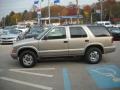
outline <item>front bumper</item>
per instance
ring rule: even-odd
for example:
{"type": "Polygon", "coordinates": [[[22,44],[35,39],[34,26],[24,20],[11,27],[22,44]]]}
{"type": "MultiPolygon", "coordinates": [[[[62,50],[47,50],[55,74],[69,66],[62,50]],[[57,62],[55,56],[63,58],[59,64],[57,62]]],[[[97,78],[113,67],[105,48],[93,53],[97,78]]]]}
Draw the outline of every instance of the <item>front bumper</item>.
{"type": "Polygon", "coordinates": [[[17,54],[15,53],[11,53],[11,57],[14,59],[18,59],[17,54]]]}
{"type": "Polygon", "coordinates": [[[12,43],[16,42],[16,39],[0,39],[0,43],[3,44],[14,44],[12,43]]]}

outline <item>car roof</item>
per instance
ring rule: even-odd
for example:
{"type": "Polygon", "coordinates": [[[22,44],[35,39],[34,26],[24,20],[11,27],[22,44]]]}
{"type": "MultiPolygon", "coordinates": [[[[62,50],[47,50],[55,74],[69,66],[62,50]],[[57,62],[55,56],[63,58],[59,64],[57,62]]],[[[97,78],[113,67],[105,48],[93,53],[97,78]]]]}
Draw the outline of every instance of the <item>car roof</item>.
{"type": "Polygon", "coordinates": [[[68,25],[70,24],[66,25],[58,25],[62,27],[69,26],[67,27],[74,26],[72,27],[80,26],[84,26],[82,27],[87,26],[93,26],[100,27],[104,27],[106,26],[102,26],[94,24],[83,24],[79,25],[81,24],[74,24],[76,25],[72,24],[68,25]]]}

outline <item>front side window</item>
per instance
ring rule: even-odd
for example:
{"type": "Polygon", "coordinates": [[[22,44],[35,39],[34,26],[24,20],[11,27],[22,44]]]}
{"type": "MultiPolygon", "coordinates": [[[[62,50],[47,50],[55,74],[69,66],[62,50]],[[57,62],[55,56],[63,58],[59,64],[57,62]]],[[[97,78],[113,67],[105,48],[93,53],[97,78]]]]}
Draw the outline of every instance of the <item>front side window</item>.
{"type": "Polygon", "coordinates": [[[64,27],[56,27],[52,29],[47,35],[47,39],[62,39],[66,38],[66,32],[64,27]]]}
{"type": "Polygon", "coordinates": [[[85,31],[84,31],[82,27],[70,27],[70,34],[71,38],[76,38],[87,37],[87,35],[85,31]]]}
{"type": "Polygon", "coordinates": [[[111,36],[110,35],[110,34],[105,27],[101,26],[88,26],[88,27],[94,35],[94,36],[99,37],[111,36]]]}

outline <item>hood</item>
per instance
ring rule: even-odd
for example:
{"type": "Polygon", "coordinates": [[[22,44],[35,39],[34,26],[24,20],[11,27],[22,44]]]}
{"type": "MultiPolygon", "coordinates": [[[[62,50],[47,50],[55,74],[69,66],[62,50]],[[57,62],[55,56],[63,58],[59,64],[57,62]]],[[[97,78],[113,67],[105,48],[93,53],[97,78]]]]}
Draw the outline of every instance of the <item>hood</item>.
{"type": "Polygon", "coordinates": [[[31,39],[26,39],[18,41],[13,44],[13,48],[14,47],[27,46],[33,46],[37,44],[38,42],[39,41],[33,38],[29,38],[31,39]]]}

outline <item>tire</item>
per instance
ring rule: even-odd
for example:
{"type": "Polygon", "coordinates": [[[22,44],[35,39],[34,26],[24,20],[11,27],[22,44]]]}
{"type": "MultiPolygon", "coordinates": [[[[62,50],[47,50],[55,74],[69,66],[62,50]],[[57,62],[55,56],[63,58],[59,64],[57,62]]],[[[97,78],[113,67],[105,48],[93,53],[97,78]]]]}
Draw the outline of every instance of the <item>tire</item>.
{"type": "Polygon", "coordinates": [[[87,63],[92,64],[96,64],[100,62],[102,58],[102,52],[99,48],[93,47],[92,47],[88,49],[85,54],[85,59],[87,63]]]}
{"type": "Polygon", "coordinates": [[[19,59],[20,65],[26,68],[30,68],[36,65],[37,61],[36,63],[36,57],[35,53],[29,50],[27,51],[23,51],[21,55],[20,53],[19,59]]]}

